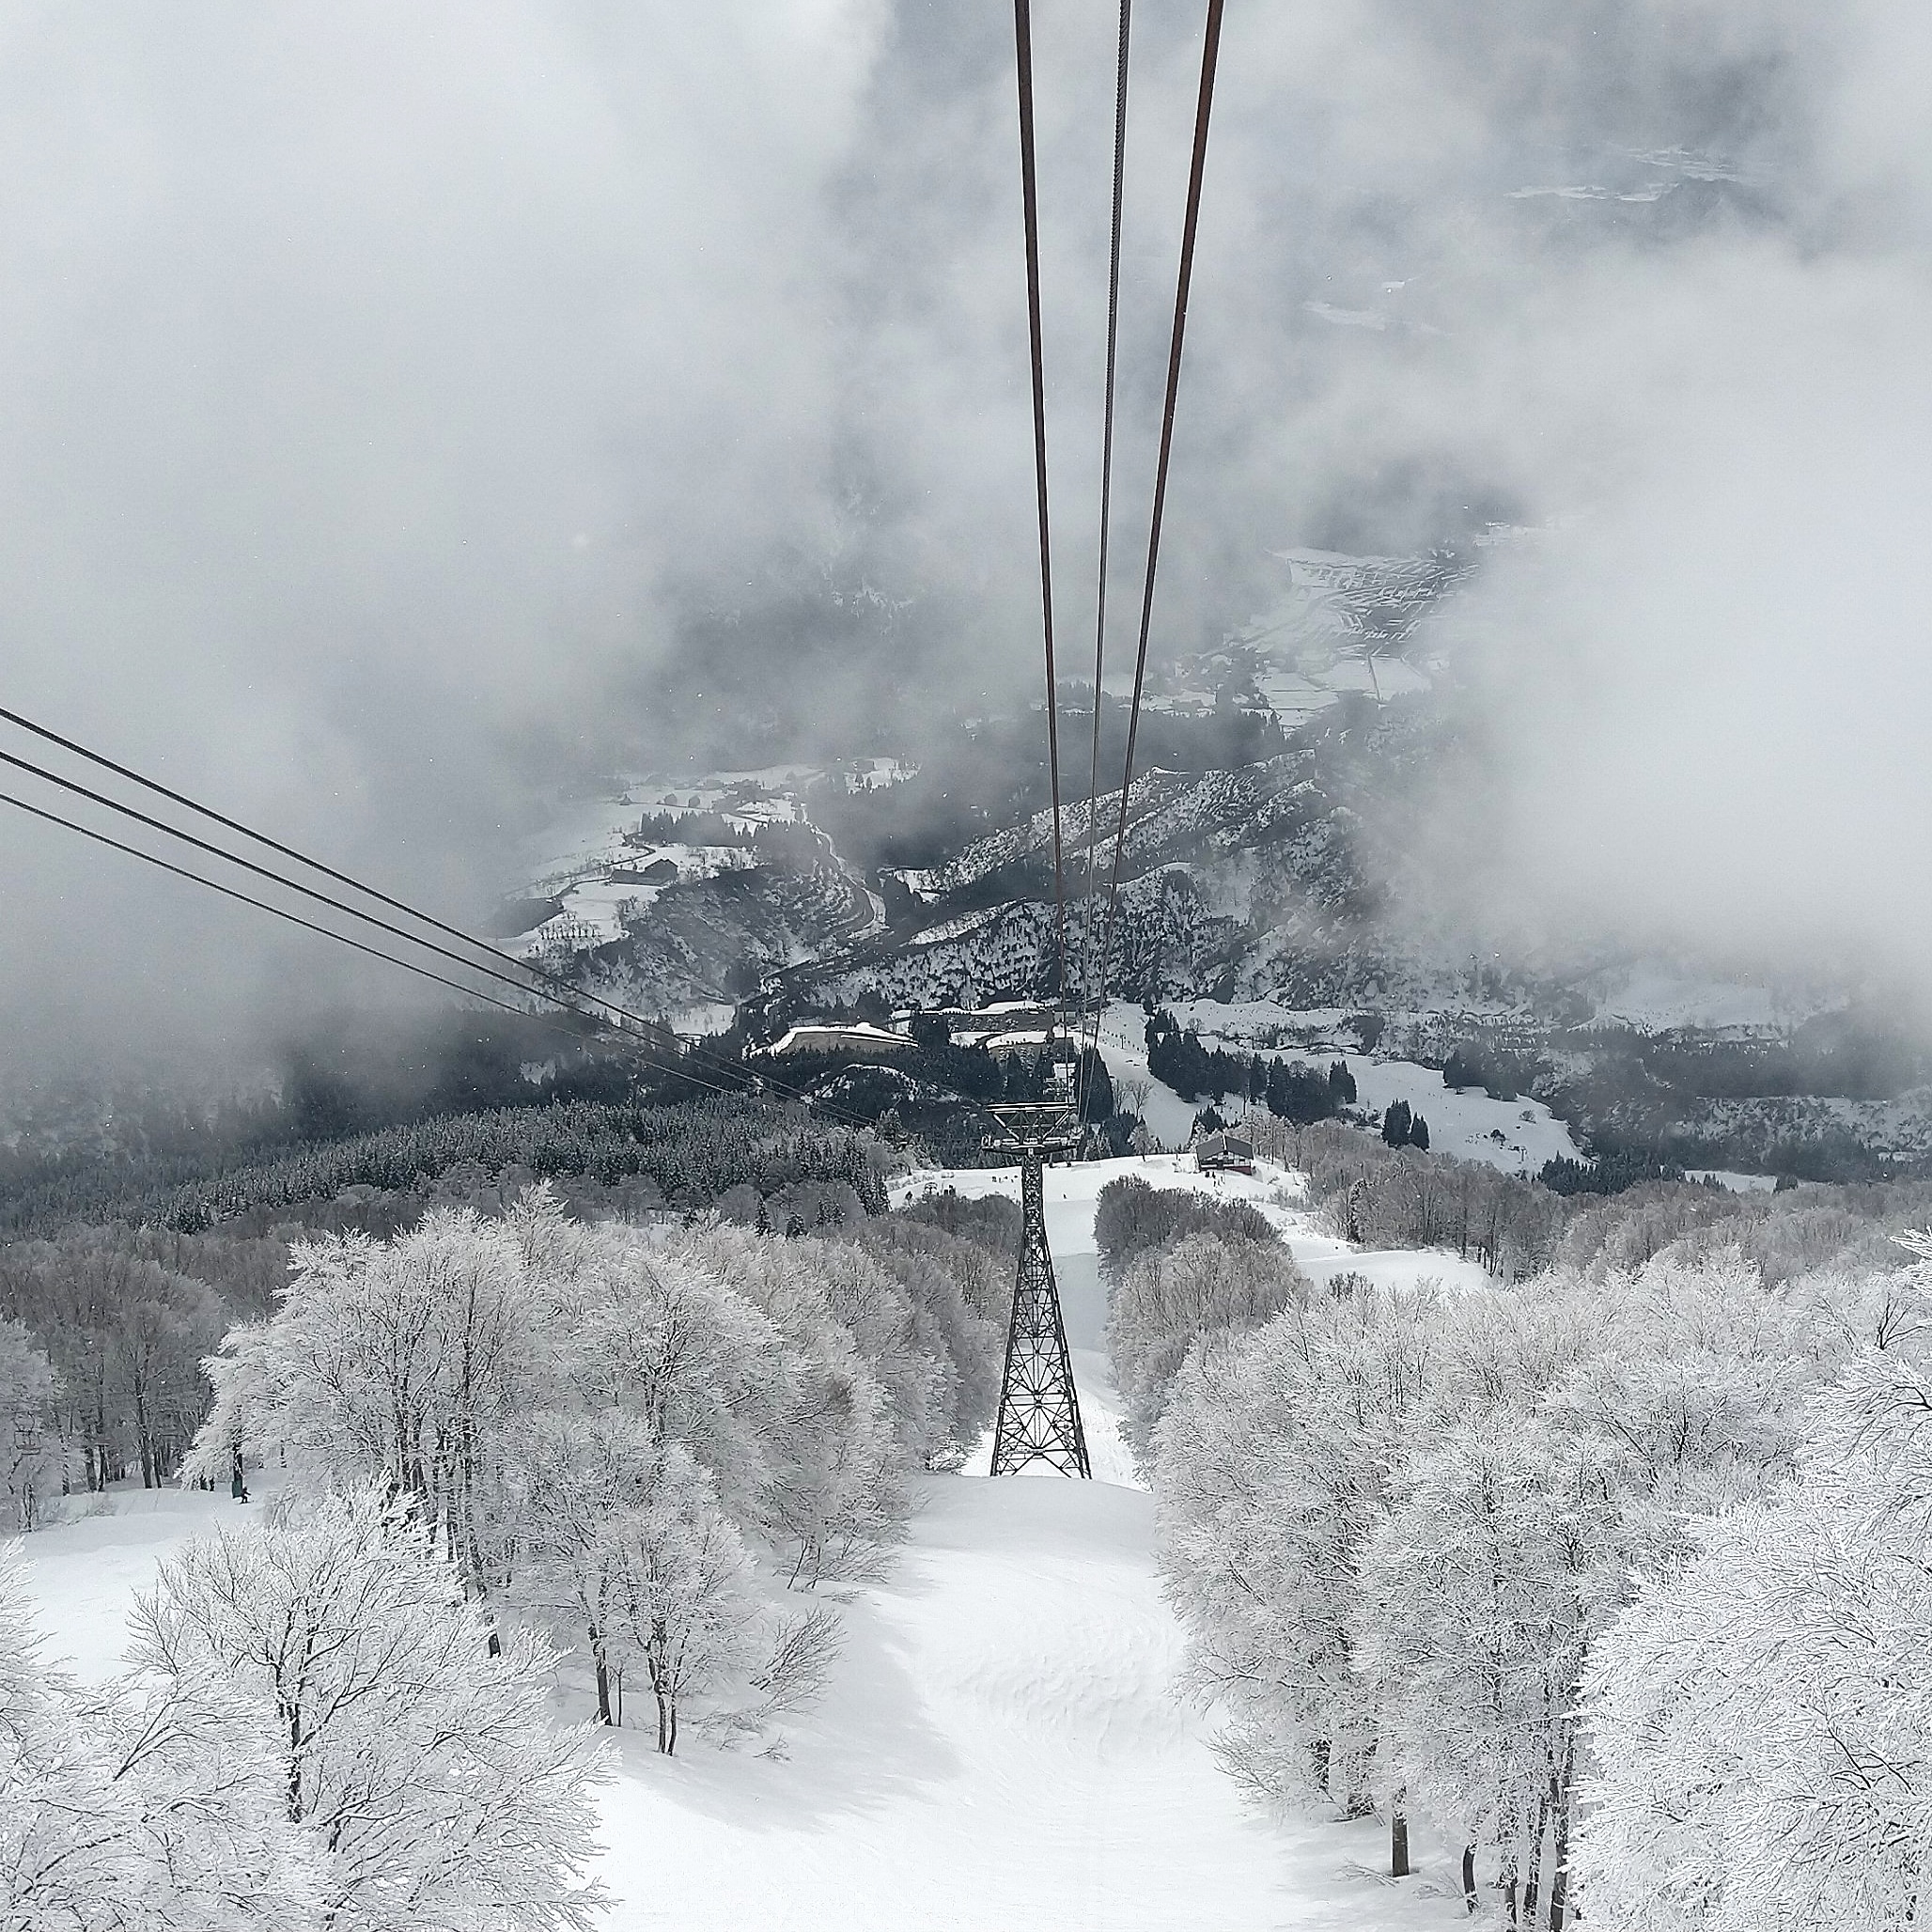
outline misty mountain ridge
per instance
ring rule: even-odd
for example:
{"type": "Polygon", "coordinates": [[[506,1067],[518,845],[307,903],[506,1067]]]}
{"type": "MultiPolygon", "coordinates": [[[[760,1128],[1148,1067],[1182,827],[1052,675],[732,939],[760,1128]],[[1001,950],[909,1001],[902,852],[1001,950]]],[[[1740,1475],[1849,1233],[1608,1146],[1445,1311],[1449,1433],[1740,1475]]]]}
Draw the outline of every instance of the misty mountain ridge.
{"type": "MultiPolygon", "coordinates": [[[[1218,645],[1157,664],[1144,709],[1105,981],[1111,998],[1186,1006],[1203,1036],[1254,1042],[1257,1011],[1274,1041],[1316,1052],[1350,1044],[1345,1015],[1374,1015],[1383,1051],[1436,1067],[1471,1043],[1523,1065],[1584,1133],[1606,1145],[1673,1145],[1684,1161],[1837,1173],[1932,1152],[1932,1096],[1915,1027],[1849,971],[1794,967],[1571,924],[1556,939],[1488,901],[1478,875],[1443,866],[1429,824],[1442,798],[1483,784],[1484,725],[1455,604],[1490,547],[1534,536],[1503,527],[1474,545],[1405,557],[1278,552],[1279,595],[1218,645]]],[[[553,854],[516,902],[536,918],[511,943],[585,985],[691,1033],[718,1033],[737,1020],[754,1042],[802,1018],[859,1009],[959,1008],[1051,993],[1058,934],[1041,709],[1037,702],[839,761],[635,778],[583,811],[569,853],[553,854]]],[[[1069,960],[1094,980],[1120,793],[1103,788],[1090,826],[1084,786],[1093,714],[1090,687],[1062,693],[1063,844],[1069,960]],[[1097,893],[1086,896],[1092,834],[1097,893]]],[[[1126,709],[1110,690],[1101,696],[1102,769],[1118,769],[1126,709]]],[[[854,735],[876,745],[876,718],[854,735]]]]}

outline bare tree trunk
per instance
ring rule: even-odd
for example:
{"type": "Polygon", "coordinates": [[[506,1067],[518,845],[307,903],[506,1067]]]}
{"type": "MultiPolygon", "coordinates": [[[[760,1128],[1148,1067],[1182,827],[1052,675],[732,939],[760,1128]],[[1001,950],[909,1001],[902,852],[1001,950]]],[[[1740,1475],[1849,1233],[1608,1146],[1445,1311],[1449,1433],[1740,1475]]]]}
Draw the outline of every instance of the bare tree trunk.
{"type": "Polygon", "coordinates": [[[1551,1862],[1550,1932],[1564,1932],[1567,1897],[1567,1849],[1571,1802],[1571,1786],[1574,1757],[1574,1740],[1566,1738],[1560,1774],[1552,1783],[1550,1802],[1553,1817],[1551,1862]]]}
{"type": "Polygon", "coordinates": [[[145,1391],[137,1380],[133,1392],[133,1403],[137,1442],[144,1490],[158,1487],[154,1444],[145,1391]]]}
{"type": "Polygon", "coordinates": [[[1479,1901],[1476,1870],[1476,1847],[1473,1844],[1465,1846],[1461,1858],[1461,1876],[1467,1913],[1472,1916],[1477,1912],[1479,1901]]]}
{"type": "Polygon", "coordinates": [[[1532,1840],[1524,1890],[1523,1917],[1525,1924],[1533,1928],[1536,1926],[1538,1920],[1540,1877],[1544,1838],[1548,1817],[1549,1802],[1546,1797],[1539,1800],[1534,1835],[1532,1840]]]}
{"type": "Polygon", "coordinates": [[[593,1625],[588,1631],[594,1660],[599,1722],[607,1725],[612,1723],[608,1663],[604,1645],[598,1628],[593,1625]]]}
{"type": "Polygon", "coordinates": [[[676,1731],[675,1695],[665,1665],[666,1628],[662,1618],[653,1618],[646,1659],[658,1710],[658,1740],[660,1753],[668,1756],[675,1752],[676,1731]]]}
{"type": "Polygon", "coordinates": [[[1396,1794],[1392,1801],[1391,1812],[1391,1877],[1399,1877],[1410,1876],[1409,1833],[1405,1809],[1406,1795],[1405,1791],[1396,1794]]]}

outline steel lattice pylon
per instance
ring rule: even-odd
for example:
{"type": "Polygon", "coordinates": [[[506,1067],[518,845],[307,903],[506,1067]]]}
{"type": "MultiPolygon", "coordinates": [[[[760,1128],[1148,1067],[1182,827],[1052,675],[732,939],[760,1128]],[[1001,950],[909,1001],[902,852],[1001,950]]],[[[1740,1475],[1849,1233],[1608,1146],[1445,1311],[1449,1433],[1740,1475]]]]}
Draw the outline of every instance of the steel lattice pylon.
{"type": "Polygon", "coordinates": [[[1045,1225],[1043,1210],[1043,1150],[1033,1141],[1021,1146],[1022,1233],[991,1461],[991,1475],[1012,1474],[1036,1460],[1067,1474],[1090,1478],[1090,1468],[1045,1225]]]}

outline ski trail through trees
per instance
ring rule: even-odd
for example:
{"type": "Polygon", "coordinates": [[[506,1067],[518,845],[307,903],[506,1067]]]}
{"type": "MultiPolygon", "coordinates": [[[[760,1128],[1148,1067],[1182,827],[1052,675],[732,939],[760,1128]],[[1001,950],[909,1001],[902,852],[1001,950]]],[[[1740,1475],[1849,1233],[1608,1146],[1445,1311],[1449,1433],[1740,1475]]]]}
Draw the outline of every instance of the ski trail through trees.
{"type": "MultiPolygon", "coordinates": [[[[613,1925],[775,1932],[901,1932],[914,1926],[977,1932],[1052,1926],[1058,1932],[1266,1932],[1266,1928],[1388,1928],[1467,1924],[1457,1902],[1419,1882],[1385,1889],[1368,1877],[1386,1851],[1381,1825],[1267,1825],[1250,1816],[1208,1749],[1201,1722],[1170,1695],[1182,1637],[1153,1574],[1153,1499],[1114,1482],[936,1475],[893,1580],[850,1607],[847,1653],[823,1711],[795,1733],[785,1764],[701,1753],[664,1767],[641,1736],[626,1739],[627,1776],[606,1800],[607,1882],[626,1901],[613,1925]]],[[[1092,1379],[1096,1357],[1082,1399],[1112,1421],[1112,1390],[1092,1379]]]]}
{"type": "MultiPolygon", "coordinates": [[[[958,1475],[932,1475],[890,1581],[864,1592],[848,1609],[848,1648],[823,1708],[793,1731],[786,1763],[703,1753],[670,1768],[651,1758],[642,1736],[626,1739],[626,1776],[607,1798],[608,1883],[626,1902],[613,1926],[773,1932],[1343,1932],[1466,1925],[1448,1853],[1419,1842],[1416,1877],[1398,1887],[1386,1883],[1386,1828],[1377,1821],[1266,1823],[1250,1815],[1208,1747],[1208,1724],[1172,1695],[1184,1639],[1154,1571],[1154,1499],[1135,1486],[1105,1353],[1106,1298],[1094,1256],[1093,1203],[1105,1181],[1131,1170],[1162,1186],[1202,1186],[1189,1162],[1170,1159],[1048,1170],[1047,1219],[1096,1477],[1085,1484],[1049,1474],[988,1480],[986,1449],[958,1475]]],[[[983,1170],[937,1177],[962,1192],[1017,1191],[1017,1171],[983,1170]]],[[[1284,1212],[1310,1263],[1333,1265],[1348,1252],[1284,1212]]],[[[1266,1196],[1273,1188],[1230,1176],[1214,1191],[1266,1196]]],[[[1444,1256],[1404,1255],[1406,1270],[1438,1272],[1444,1256]]]]}

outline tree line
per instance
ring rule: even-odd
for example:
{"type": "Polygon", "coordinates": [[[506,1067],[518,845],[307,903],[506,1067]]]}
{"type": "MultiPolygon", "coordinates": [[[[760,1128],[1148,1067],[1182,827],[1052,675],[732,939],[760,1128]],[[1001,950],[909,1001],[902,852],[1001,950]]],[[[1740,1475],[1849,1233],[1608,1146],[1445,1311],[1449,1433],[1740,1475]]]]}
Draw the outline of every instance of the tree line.
{"type": "Polygon", "coordinates": [[[1546,1264],[1566,1223],[1566,1206],[1559,1196],[1529,1179],[1409,1144],[1398,1145],[1333,1121],[1301,1127],[1272,1118],[1251,1116],[1247,1126],[1259,1154],[1302,1175],[1307,1203],[1338,1239],[1375,1248],[1447,1248],[1502,1276],[1530,1274],[1546,1264]]]}
{"type": "Polygon", "coordinates": [[[116,1225],[73,1228],[53,1239],[0,1245],[0,1531],[31,1531],[67,1491],[98,1492],[136,1473],[148,1488],[176,1475],[207,1410],[210,1392],[201,1365],[231,1323],[266,1315],[286,1271],[288,1239],[224,1233],[193,1235],[116,1225]]]}
{"type": "Polygon", "coordinates": [[[491,1173],[521,1166],[538,1178],[584,1176],[608,1187],[643,1176],[677,1208],[702,1208],[733,1185],[748,1182],[768,1193],[799,1179],[849,1179],[872,1213],[884,1208],[883,1173],[892,1156],[873,1135],[813,1119],[799,1109],[744,1096],[730,1095],[670,1102],[568,1101],[543,1107],[503,1107],[400,1123],[348,1138],[310,1143],[257,1164],[243,1164],[157,1185],[112,1168],[97,1168],[27,1190],[8,1203],[8,1218],[19,1232],[42,1232],[80,1219],[122,1219],[193,1233],[254,1213],[275,1215],[358,1186],[400,1192],[418,1188],[454,1167],[473,1164],[491,1173]]]}
{"type": "Polygon", "coordinates": [[[335,1235],[295,1247],[288,1284],[272,1318],[232,1330],[210,1365],[215,1397],[183,1472],[226,1486],[266,1458],[317,1488],[372,1484],[409,1505],[466,1597],[492,1618],[532,1619],[587,1647],[599,1718],[613,1721],[623,1683],[647,1690],[667,1753],[695,1702],[714,1721],[756,1727],[784,1693],[776,1660],[803,1671],[830,1627],[773,1611],[764,1580],[801,1589],[873,1575],[903,1532],[911,1472],[961,1453],[990,1419],[1002,1332],[996,1316],[1004,1266],[967,1238],[918,1220],[847,1239],[779,1239],[709,1220],[686,1225],[571,1222],[548,1190],[535,1190],[500,1219],[440,1208],[388,1243],[335,1235]]]}
{"type": "Polygon", "coordinates": [[[281,1495],[167,1559],[133,1614],[129,1675],[94,1690],[47,1669],[16,1575],[0,1567],[0,1919],[94,1932],[222,1932],[238,1924],[369,1932],[586,1932],[607,1899],[588,1881],[603,1726],[626,1722],[626,1688],[667,1755],[694,1723],[724,1737],[756,1737],[814,1699],[839,1652],[838,1613],[818,1586],[880,1574],[903,1533],[914,1472],[956,1459],[991,1420],[1003,1339],[1012,1206],[942,1199],[833,1235],[779,1239],[715,1220],[578,1223],[541,1187],[493,1217],[444,1206],[387,1241],[351,1232],[300,1243],[274,1307],[230,1328],[210,1365],[215,1397],[183,1464],[184,1478],[245,1491],[265,1463],[288,1472],[281,1495]],[[583,1696],[584,1721],[560,1724],[550,1706],[558,1677],[583,1696]]]}
{"type": "Polygon", "coordinates": [[[1302,1124],[1328,1118],[1357,1100],[1357,1085],[1345,1061],[1336,1060],[1324,1070],[1271,1055],[1249,1054],[1204,1046],[1193,1029],[1183,1029],[1172,1014],[1162,1008],[1147,1017],[1145,1033],[1149,1072],[1186,1100],[1218,1100],[1232,1096],[1265,1107],[1277,1117],[1302,1124]]]}
{"type": "Polygon", "coordinates": [[[491,1646],[483,1618],[431,1557],[425,1529],[371,1489],[298,1502],[191,1542],[166,1562],[132,1613],[127,1674],[101,1686],[82,1686],[48,1664],[13,1562],[0,1555],[0,1917],[7,1924],[86,1932],[226,1932],[238,1925],[273,1925],[280,1932],[460,1932],[484,1924],[510,1932],[589,1932],[604,1897],[583,1875],[594,1849],[594,1788],[608,1773],[593,1727],[558,1725],[548,1707],[558,1656],[534,1632],[491,1646]]]}

